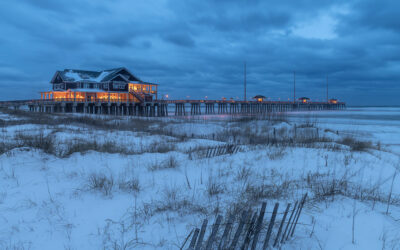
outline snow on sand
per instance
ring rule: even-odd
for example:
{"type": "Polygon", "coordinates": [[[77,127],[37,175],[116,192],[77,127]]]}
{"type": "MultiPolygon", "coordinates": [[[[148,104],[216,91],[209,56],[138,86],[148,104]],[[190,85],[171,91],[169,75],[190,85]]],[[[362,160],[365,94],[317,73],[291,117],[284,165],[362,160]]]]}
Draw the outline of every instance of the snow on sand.
{"type": "Polygon", "coordinates": [[[274,120],[239,119],[226,121],[218,119],[198,120],[152,120],[116,118],[119,122],[103,121],[112,126],[71,118],[71,124],[45,124],[19,114],[4,114],[0,116],[4,121],[0,136],[2,142],[0,160],[0,249],[178,249],[192,228],[200,225],[204,218],[214,221],[217,210],[223,215],[233,206],[259,208],[262,201],[268,202],[267,211],[272,211],[273,204],[278,201],[282,206],[297,199],[307,192],[310,198],[306,205],[293,239],[284,245],[283,249],[400,249],[400,172],[392,185],[393,175],[399,167],[399,157],[391,139],[385,133],[400,133],[399,127],[386,130],[390,123],[377,122],[361,125],[351,118],[315,117],[311,123],[298,116],[274,120]],[[206,158],[202,152],[209,147],[233,143],[241,145],[238,153],[206,158]],[[370,143],[358,143],[364,133],[369,134],[370,143]],[[392,189],[391,203],[387,214],[387,200],[392,189]]]}

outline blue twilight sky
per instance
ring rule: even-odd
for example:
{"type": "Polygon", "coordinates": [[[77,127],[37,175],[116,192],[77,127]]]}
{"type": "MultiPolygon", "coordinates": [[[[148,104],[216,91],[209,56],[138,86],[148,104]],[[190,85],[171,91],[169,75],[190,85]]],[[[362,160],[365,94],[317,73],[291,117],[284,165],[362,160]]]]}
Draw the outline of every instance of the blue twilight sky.
{"type": "Polygon", "coordinates": [[[217,0],[113,0],[0,0],[0,100],[38,98],[38,91],[50,89],[49,82],[55,71],[69,68],[97,70],[124,66],[143,80],[160,84],[159,91],[173,98],[217,98],[226,97],[243,98],[243,63],[247,62],[248,96],[262,94],[272,99],[286,100],[293,97],[293,71],[296,71],[297,96],[307,96],[314,100],[326,100],[325,80],[328,74],[330,86],[330,97],[335,97],[352,105],[399,105],[400,84],[400,1],[391,0],[340,0],[336,1],[314,0],[247,0],[239,1],[217,0]]]}

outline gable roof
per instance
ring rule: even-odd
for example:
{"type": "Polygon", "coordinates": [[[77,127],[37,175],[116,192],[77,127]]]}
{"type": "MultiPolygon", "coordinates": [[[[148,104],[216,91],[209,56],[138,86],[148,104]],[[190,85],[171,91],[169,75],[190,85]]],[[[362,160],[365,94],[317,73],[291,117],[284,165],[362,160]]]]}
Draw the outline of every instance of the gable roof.
{"type": "Polygon", "coordinates": [[[133,81],[141,82],[141,80],[128,71],[126,68],[120,67],[122,68],[108,69],[109,70],[95,71],[80,70],[72,69],[65,69],[62,71],[57,71],[53,77],[50,83],[55,83],[56,79],[60,78],[64,81],[71,82],[98,82],[96,83],[111,81],[118,76],[126,82],[133,81]]]}
{"type": "Polygon", "coordinates": [[[254,99],[259,99],[260,98],[265,99],[266,97],[262,95],[257,95],[252,98],[254,99]]]}

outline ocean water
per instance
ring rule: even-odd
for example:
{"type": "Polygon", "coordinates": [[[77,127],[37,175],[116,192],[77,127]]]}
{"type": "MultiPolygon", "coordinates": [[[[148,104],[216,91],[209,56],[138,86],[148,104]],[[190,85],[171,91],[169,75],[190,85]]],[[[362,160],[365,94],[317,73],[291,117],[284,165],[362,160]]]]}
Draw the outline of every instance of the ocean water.
{"type": "Polygon", "coordinates": [[[355,124],[379,124],[388,125],[390,124],[400,126],[400,107],[350,107],[345,110],[335,111],[329,111],[307,112],[296,112],[288,113],[289,116],[294,118],[297,117],[301,118],[308,117],[313,117],[323,121],[334,123],[341,123],[343,122],[355,124]]]}
{"type": "MultiPolygon", "coordinates": [[[[290,122],[291,121],[300,123],[309,122],[315,123],[319,127],[328,129],[341,131],[346,134],[364,140],[370,141],[374,143],[380,143],[386,146],[392,151],[398,152],[400,157],[400,107],[350,107],[345,110],[319,111],[311,111],[289,112],[284,114],[290,122]]],[[[231,115],[201,115],[193,116],[188,115],[178,119],[223,120],[233,119],[231,115]]],[[[174,113],[170,111],[170,115],[174,116],[174,113]]],[[[190,114],[190,109],[185,110],[190,114]]],[[[240,117],[242,115],[236,115],[236,117],[240,117]]],[[[202,110],[202,114],[204,114],[204,110],[202,110]]]]}
{"type": "Polygon", "coordinates": [[[296,112],[288,113],[289,120],[301,122],[307,119],[318,124],[319,127],[342,131],[363,140],[367,140],[387,146],[387,149],[400,155],[400,107],[350,107],[342,111],[329,111],[307,112],[296,112]]]}

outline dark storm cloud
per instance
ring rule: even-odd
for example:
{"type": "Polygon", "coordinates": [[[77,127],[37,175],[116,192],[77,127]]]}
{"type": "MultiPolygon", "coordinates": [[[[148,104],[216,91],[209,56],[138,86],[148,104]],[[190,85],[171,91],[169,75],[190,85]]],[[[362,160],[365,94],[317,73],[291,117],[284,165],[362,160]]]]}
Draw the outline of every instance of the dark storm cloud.
{"type": "Polygon", "coordinates": [[[1,99],[35,98],[38,91],[49,89],[48,83],[55,71],[66,68],[100,69],[125,66],[144,80],[158,83],[162,93],[178,98],[189,96],[196,98],[242,97],[243,65],[247,61],[248,95],[263,94],[271,98],[286,100],[292,97],[293,71],[296,71],[297,94],[315,99],[325,99],[326,76],[329,76],[331,96],[347,100],[351,104],[398,104],[398,83],[400,79],[400,21],[397,17],[400,4],[395,1],[359,0],[352,1],[276,0],[218,1],[214,0],[194,1],[160,0],[138,1],[120,0],[116,1],[62,0],[25,0],[17,1],[5,0],[0,3],[0,73],[1,99]]]}
{"type": "Polygon", "coordinates": [[[187,34],[183,33],[172,33],[165,35],[164,39],[176,45],[184,47],[193,47],[195,46],[195,42],[192,38],[192,37],[187,34]]]}
{"type": "MultiPolygon", "coordinates": [[[[344,17],[349,25],[353,25],[357,28],[372,29],[384,29],[393,31],[398,32],[400,28],[400,21],[399,17],[400,1],[386,0],[379,1],[367,0],[363,1],[357,1],[353,7],[356,11],[351,15],[344,17]]],[[[351,28],[351,26],[348,27],[351,28]]]]}

